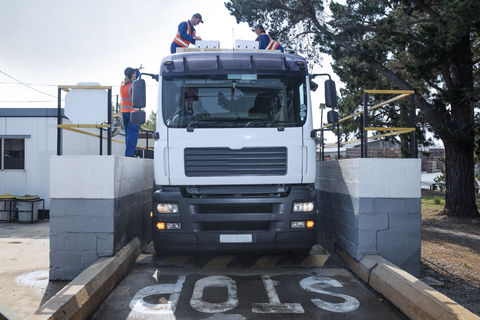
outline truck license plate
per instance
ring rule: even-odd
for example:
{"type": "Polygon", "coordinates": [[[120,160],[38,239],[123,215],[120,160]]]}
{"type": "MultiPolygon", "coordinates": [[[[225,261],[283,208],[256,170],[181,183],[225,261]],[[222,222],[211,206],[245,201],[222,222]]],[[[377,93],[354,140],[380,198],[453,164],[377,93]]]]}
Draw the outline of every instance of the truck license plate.
{"type": "Polygon", "coordinates": [[[220,237],[220,243],[252,243],[253,239],[252,234],[221,234],[220,237]]]}

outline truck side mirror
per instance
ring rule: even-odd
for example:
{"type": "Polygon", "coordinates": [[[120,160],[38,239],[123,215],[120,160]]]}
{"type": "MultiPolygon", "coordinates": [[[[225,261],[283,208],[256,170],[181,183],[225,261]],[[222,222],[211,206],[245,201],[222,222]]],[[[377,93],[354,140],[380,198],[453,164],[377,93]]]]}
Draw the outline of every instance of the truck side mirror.
{"type": "Polygon", "coordinates": [[[339,121],[338,114],[337,112],[332,110],[327,113],[327,119],[329,124],[333,124],[338,122],[339,121]]]}
{"type": "Polygon", "coordinates": [[[132,104],[134,108],[144,108],[146,105],[146,87],[145,80],[141,79],[136,79],[138,80],[133,81],[132,86],[133,86],[132,91],[132,104]]]}
{"type": "Polygon", "coordinates": [[[137,110],[139,111],[132,111],[130,115],[130,122],[135,125],[140,125],[145,123],[146,121],[146,115],[145,111],[141,110],[137,110]]]}
{"type": "Polygon", "coordinates": [[[336,93],[335,82],[332,80],[326,80],[325,83],[325,102],[326,106],[330,108],[334,108],[337,107],[337,97],[336,93]]]}

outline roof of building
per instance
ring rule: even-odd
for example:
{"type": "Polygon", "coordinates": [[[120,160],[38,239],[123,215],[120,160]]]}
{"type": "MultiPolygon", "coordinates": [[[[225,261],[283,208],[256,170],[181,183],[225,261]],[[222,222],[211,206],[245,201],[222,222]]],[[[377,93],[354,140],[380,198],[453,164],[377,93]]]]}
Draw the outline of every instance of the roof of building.
{"type": "MultiPolygon", "coordinates": [[[[58,117],[58,108],[0,108],[0,117],[58,117]]],[[[63,107],[61,110],[61,117],[66,118],[63,107]]]]}

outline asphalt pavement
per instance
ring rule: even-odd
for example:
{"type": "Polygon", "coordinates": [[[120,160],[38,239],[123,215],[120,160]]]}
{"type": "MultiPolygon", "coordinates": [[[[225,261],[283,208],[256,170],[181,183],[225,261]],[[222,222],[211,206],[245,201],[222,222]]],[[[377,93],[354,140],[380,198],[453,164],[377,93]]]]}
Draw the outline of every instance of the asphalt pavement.
{"type": "MultiPolygon", "coordinates": [[[[131,285],[120,282],[126,275],[146,271],[148,281],[152,280],[152,273],[159,269],[166,274],[178,278],[182,271],[161,267],[167,261],[146,251],[141,255],[141,242],[135,238],[114,256],[100,259],[72,281],[49,281],[49,220],[32,223],[0,223],[0,320],[5,319],[13,320],[20,319],[36,320],[57,319],[86,319],[97,311],[97,319],[102,319],[99,307],[102,302],[111,293],[116,294],[123,289],[127,290],[131,285]],[[149,266],[159,264],[150,271],[149,266]],[[145,266],[137,267],[143,261],[145,266]]],[[[356,276],[394,305],[411,319],[480,319],[472,313],[381,257],[376,255],[364,256],[361,261],[357,261],[344,252],[338,252],[339,256],[348,269],[337,270],[348,274],[343,278],[345,282],[357,282],[352,276],[356,276]]],[[[289,272],[280,268],[280,273],[265,274],[257,272],[250,278],[238,274],[232,270],[226,270],[225,278],[208,278],[204,284],[201,279],[209,275],[199,271],[185,278],[185,286],[196,287],[198,282],[207,289],[211,285],[216,286],[215,281],[230,283],[232,278],[239,286],[239,293],[247,288],[250,281],[261,288],[262,284],[268,292],[289,272]]],[[[247,293],[237,301],[239,305],[245,304],[250,311],[252,306],[265,307],[264,302],[247,293]]],[[[180,302],[205,312],[209,308],[199,296],[193,303],[188,301],[180,302]]],[[[295,270],[293,280],[301,284],[306,276],[315,276],[311,271],[295,270]]],[[[280,296],[281,301],[288,301],[299,295],[295,292],[290,292],[288,287],[279,287],[279,292],[289,293],[284,297],[280,296]]],[[[271,304],[283,309],[275,294],[267,294],[271,304]]],[[[321,315],[319,309],[310,307],[309,311],[305,309],[314,318],[321,315]]],[[[133,276],[127,276],[126,281],[139,281],[133,276]]],[[[307,306],[307,301],[299,301],[295,306],[299,303],[303,306],[307,306]]],[[[317,282],[329,275],[320,275],[320,279],[312,279],[317,282]]],[[[210,302],[215,305],[221,299],[210,302]]],[[[149,303],[146,295],[144,302],[149,303]]],[[[311,300],[318,297],[306,297],[311,300]]],[[[211,264],[204,264],[202,269],[211,264]]],[[[215,277],[219,275],[213,270],[215,277]]],[[[318,270],[319,274],[324,271],[318,270]]]]}
{"type": "Polygon", "coordinates": [[[32,224],[28,223],[8,222],[0,222],[0,255],[1,259],[0,266],[0,306],[2,311],[8,309],[20,318],[23,319],[32,314],[44,303],[52,297],[69,282],[65,281],[49,281],[49,220],[35,222],[32,224]]]}

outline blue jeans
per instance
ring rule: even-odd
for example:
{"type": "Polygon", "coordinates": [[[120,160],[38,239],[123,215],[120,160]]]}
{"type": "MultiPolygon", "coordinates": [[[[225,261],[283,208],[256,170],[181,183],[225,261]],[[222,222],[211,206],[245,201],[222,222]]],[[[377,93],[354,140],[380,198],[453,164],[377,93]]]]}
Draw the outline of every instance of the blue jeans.
{"type": "Polygon", "coordinates": [[[128,157],[134,157],[138,139],[139,131],[139,125],[133,125],[130,121],[130,113],[122,113],[123,120],[125,132],[125,145],[126,143],[125,156],[128,157]]]}

